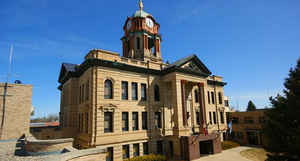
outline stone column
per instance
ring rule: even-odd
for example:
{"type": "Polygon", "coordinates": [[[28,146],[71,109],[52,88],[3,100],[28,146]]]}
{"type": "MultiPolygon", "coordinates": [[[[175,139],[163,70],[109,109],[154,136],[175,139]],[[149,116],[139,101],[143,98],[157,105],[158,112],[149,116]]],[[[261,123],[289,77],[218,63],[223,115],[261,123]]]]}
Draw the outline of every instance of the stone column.
{"type": "Polygon", "coordinates": [[[198,83],[199,97],[198,95],[199,99],[200,108],[201,118],[201,125],[204,129],[206,122],[206,114],[205,101],[204,86],[204,84],[202,83],[198,83]]]}
{"type": "Polygon", "coordinates": [[[156,39],[155,42],[155,49],[156,53],[160,52],[160,43],[159,39],[156,39]]]}
{"type": "Polygon", "coordinates": [[[186,102],[185,89],[185,85],[186,81],[185,80],[181,80],[181,90],[182,104],[183,119],[183,125],[186,126],[187,126],[187,115],[186,102]]]}

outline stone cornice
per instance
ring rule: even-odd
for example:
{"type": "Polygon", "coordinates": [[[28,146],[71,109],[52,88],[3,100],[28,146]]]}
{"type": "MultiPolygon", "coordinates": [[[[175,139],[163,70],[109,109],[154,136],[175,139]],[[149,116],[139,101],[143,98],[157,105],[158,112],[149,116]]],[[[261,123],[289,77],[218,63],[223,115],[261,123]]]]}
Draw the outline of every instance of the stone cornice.
{"type": "Polygon", "coordinates": [[[91,67],[98,67],[98,66],[110,68],[118,69],[120,70],[133,72],[137,73],[155,75],[162,76],[166,74],[174,72],[178,72],[182,73],[189,74],[201,77],[205,77],[205,78],[209,76],[208,74],[195,71],[178,67],[174,67],[161,70],[151,69],[140,67],[130,65],[118,62],[114,62],[106,60],[100,59],[87,59],[80,65],[76,67],[76,71],[74,72],[69,72],[58,82],[62,84],[57,88],[61,90],[64,83],[71,78],[75,77],[79,77],[87,70],[91,67]]]}

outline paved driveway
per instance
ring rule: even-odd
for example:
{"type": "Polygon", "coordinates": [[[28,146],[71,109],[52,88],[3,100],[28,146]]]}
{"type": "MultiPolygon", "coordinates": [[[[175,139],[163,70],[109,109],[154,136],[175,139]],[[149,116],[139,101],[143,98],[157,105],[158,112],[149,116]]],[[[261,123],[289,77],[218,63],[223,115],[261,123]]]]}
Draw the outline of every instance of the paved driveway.
{"type": "Polygon", "coordinates": [[[241,146],[239,147],[227,150],[222,151],[222,153],[220,153],[203,157],[200,158],[196,160],[192,160],[195,161],[251,161],[245,158],[240,155],[240,151],[247,150],[245,149],[249,149],[252,147],[247,147],[241,146]]]}

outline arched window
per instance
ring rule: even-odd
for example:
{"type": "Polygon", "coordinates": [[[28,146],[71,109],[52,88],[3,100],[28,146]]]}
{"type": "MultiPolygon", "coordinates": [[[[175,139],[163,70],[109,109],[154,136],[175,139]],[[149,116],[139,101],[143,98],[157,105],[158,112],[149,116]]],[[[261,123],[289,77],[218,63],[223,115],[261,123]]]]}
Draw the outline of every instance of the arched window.
{"type": "Polygon", "coordinates": [[[104,98],[107,99],[112,99],[113,97],[113,86],[112,81],[107,79],[106,81],[105,79],[104,86],[105,89],[104,90],[104,98]]]}
{"type": "Polygon", "coordinates": [[[154,97],[155,101],[160,101],[160,96],[159,87],[160,86],[156,85],[154,87],[154,97]]]}

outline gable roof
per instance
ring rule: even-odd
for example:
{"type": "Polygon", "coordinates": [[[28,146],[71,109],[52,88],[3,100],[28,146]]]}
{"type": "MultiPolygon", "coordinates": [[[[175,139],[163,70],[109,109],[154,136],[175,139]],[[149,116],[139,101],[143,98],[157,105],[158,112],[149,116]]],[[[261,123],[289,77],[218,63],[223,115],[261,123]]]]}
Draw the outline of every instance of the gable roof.
{"type": "Polygon", "coordinates": [[[192,54],[192,55],[185,57],[167,66],[164,70],[169,70],[173,69],[182,70],[188,70],[194,73],[195,72],[203,75],[207,75],[207,76],[211,75],[211,72],[210,71],[202,62],[195,54],[192,54]],[[181,66],[185,65],[186,63],[190,62],[193,61],[201,71],[198,70],[188,69],[181,68],[181,66]]]}
{"type": "Polygon", "coordinates": [[[77,70],[75,69],[77,65],[75,64],[67,63],[63,63],[62,66],[65,67],[66,70],[69,71],[74,72],[77,70]]]}
{"type": "Polygon", "coordinates": [[[67,63],[62,63],[62,66],[60,72],[58,81],[61,83],[65,76],[69,73],[76,72],[76,67],[79,65],[75,64],[67,63]]]}

